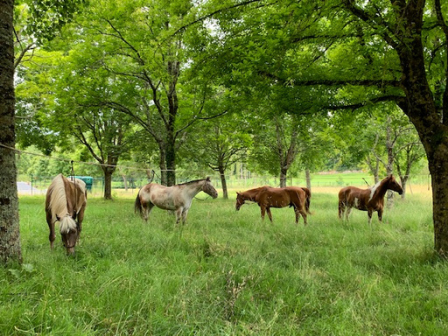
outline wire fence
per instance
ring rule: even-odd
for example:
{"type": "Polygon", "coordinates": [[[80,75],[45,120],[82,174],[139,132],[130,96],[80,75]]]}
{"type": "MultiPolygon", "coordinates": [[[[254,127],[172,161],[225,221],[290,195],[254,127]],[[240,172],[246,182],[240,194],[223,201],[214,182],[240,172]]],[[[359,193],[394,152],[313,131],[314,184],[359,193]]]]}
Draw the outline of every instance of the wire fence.
{"type": "MultiPolygon", "coordinates": [[[[374,185],[374,178],[370,175],[366,173],[331,173],[319,173],[311,174],[311,188],[340,188],[350,185],[366,188],[370,186],[374,185]]],[[[265,185],[276,187],[280,186],[280,178],[272,176],[263,176],[247,173],[242,176],[241,174],[230,174],[225,176],[226,185],[228,190],[242,190],[265,185]]],[[[113,176],[111,184],[112,192],[117,191],[133,194],[143,186],[150,182],[161,183],[159,175],[155,174],[154,178],[140,177],[122,175],[118,176],[113,176]]],[[[19,194],[39,195],[45,193],[54,176],[18,175],[18,188],[19,194]]],[[[104,176],[80,176],[85,182],[88,177],[87,183],[88,191],[94,195],[103,195],[105,188],[104,176]]],[[[431,189],[430,176],[421,174],[410,177],[406,187],[412,191],[412,187],[418,186],[429,190],[431,189]]],[[[287,178],[286,185],[306,186],[305,173],[302,178],[299,176],[287,178]]],[[[177,183],[181,183],[197,179],[204,178],[207,176],[189,176],[186,174],[181,174],[177,177],[177,183]]],[[[218,174],[210,175],[213,186],[218,189],[222,189],[222,183],[221,178],[218,174]]]]}

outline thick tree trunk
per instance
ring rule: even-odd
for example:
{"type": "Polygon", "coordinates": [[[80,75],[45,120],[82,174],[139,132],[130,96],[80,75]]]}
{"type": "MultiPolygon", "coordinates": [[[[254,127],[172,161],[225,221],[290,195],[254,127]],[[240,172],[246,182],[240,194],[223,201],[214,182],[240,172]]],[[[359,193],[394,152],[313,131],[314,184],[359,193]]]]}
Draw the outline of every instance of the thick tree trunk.
{"type": "Polygon", "coordinates": [[[167,145],[166,157],[167,173],[167,186],[172,186],[176,184],[176,154],[175,143],[174,138],[170,137],[169,136],[170,139],[168,144],[167,145]]]}
{"type": "Polygon", "coordinates": [[[224,199],[228,199],[228,195],[227,184],[225,175],[225,171],[223,167],[220,167],[219,170],[221,182],[223,193],[223,197],[224,199]]]}
{"type": "Polygon", "coordinates": [[[429,169],[432,181],[433,205],[434,240],[434,247],[437,252],[444,256],[448,256],[448,118],[441,119],[437,112],[429,85],[426,79],[423,57],[423,46],[418,38],[417,41],[409,42],[400,57],[404,74],[403,85],[406,95],[407,101],[403,108],[405,112],[415,126],[424,147],[428,160],[429,169]]]}
{"type": "Polygon", "coordinates": [[[280,171],[280,188],[282,188],[286,187],[287,177],[287,168],[286,170],[283,166],[280,171]]]}
{"type": "Polygon", "coordinates": [[[434,246],[436,251],[445,256],[448,256],[448,141],[445,139],[445,143],[438,146],[437,150],[435,151],[434,156],[429,162],[429,168],[431,175],[432,182],[433,204],[434,237],[434,246]]]}
{"type": "Polygon", "coordinates": [[[111,185],[112,179],[112,175],[114,171],[114,169],[110,169],[110,167],[106,167],[103,169],[104,175],[104,199],[110,200],[111,198],[112,200],[112,189],[111,185]]]}
{"type": "MultiPolygon", "coordinates": [[[[5,264],[12,262],[22,262],[19,224],[18,203],[16,176],[15,154],[13,150],[4,147],[0,147],[0,263],[5,264]]],[[[0,143],[11,148],[15,148],[15,133],[14,106],[15,102],[13,77],[14,75],[13,21],[13,14],[14,2],[11,0],[1,0],[0,5],[0,116],[0,143]]]]}
{"type": "Polygon", "coordinates": [[[406,191],[407,185],[408,177],[402,177],[400,176],[401,185],[403,190],[403,192],[401,196],[402,199],[405,199],[406,195],[406,191]]]}
{"type": "Polygon", "coordinates": [[[308,169],[305,170],[306,183],[306,187],[310,190],[311,190],[311,177],[310,170],[308,169]]]}
{"type": "Polygon", "coordinates": [[[166,157],[166,153],[165,148],[159,145],[160,152],[159,169],[160,167],[161,180],[160,182],[161,184],[166,186],[167,184],[167,174],[166,157]]]}

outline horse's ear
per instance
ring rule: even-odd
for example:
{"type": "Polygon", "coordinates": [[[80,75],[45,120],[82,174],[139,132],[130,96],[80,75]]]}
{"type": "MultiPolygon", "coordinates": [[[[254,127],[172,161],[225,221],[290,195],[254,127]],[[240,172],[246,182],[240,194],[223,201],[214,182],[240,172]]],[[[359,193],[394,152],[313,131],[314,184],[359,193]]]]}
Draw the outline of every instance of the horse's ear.
{"type": "Polygon", "coordinates": [[[206,181],[210,182],[211,181],[209,176],[207,176],[206,179],[206,181]]]}
{"type": "Polygon", "coordinates": [[[240,193],[238,192],[235,193],[238,195],[240,195],[240,193]]]}

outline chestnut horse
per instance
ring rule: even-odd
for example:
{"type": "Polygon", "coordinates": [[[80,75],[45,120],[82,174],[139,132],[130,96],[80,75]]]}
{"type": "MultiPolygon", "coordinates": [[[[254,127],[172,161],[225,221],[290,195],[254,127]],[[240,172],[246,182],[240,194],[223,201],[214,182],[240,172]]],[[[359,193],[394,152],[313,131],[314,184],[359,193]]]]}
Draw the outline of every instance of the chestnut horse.
{"type": "Polygon", "coordinates": [[[352,186],[345,187],[339,191],[338,198],[339,196],[338,215],[342,220],[345,212],[346,221],[353,207],[359,210],[366,211],[368,212],[369,224],[371,224],[373,211],[377,211],[379,221],[382,222],[382,217],[384,205],[384,197],[387,191],[390,190],[397,192],[401,195],[403,192],[402,188],[395,179],[392,174],[368,189],[362,189],[352,186]]]}
{"type": "Polygon", "coordinates": [[[87,194],[85,182],[79,179],[70,180],[60,174],[55,177],[47,190],[45,206],[46,216],[46,220],[50,230],[49,238],[51,250],[54,248],[53,243],[55,239],[55,222],[58,221],[60,222],[59,228],[64,246],[66,249],[67,254],[73,254],[81,232],[83,219],[87,201],[87,194]]]}
{"type": "Polygon", "coordinates": [[[309,210],[310,205],[311,191],[307,188],[294,187],[276,188],[265,186],[252,189],[239,193],[237,191],[236,206],[237,212],[246,201],[250,201],[258,203],[261,211],[261,216],[264,221],[265,213],[267,211],[270,220],[272,223],[272,215],[270,209],[271,207],[276,208],[282,208],[288,206],[294,208],[296,219],[296,223],[298,223],[300,214],[303,216],[305,226],[307,223],[307,214],[311,214],[309,210]]]}
{"type": "Polygon", "coordinates": [[[154,183],[150,183],[141,188],[135,200],[135,212],[139,212],[141,217],[147,222],[149,214],[153,207],[156,206],[162,209],[175,211],[176,215],[176,224],[178,224],[181,218],[184,225],[185,223],[187,215],[192,203],[192,199],[200,192],[202,191],[209,195],[213,198],[217,198],[218,194],[216,190],[212,185],[208,176],[206,179],[196,180],[168,187],[154,183]]]}

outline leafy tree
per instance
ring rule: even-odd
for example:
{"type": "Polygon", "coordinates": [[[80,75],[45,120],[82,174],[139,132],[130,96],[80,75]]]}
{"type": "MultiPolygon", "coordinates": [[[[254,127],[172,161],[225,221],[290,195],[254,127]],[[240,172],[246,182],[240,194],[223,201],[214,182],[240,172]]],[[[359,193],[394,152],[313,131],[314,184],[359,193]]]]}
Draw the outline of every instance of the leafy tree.
{"type": "Polygon", "coordinates": [[[17,81],[22,82],[26,76],[29,82],[31,76],[36,86],[32,87],[28,85],[26,90],[16,90],[16,118],[17,122],[16,133],[17,142],[23,149],[33,144],[48,155],[53,150],[57,141],[57,136],[53,136],[36,115],[42,106],[43,99],[36,96],[36,92],[43,89],[38,85],[46,66],[40,61],[49,55],[38,49],[46,42],[53,39],[59,34],[62,27],[73,19],[85,3],[85,0],[62,1],[46,0],[41,1],[27,0],[19,0],[15,2],[14,15],[14,65],[17,81]],[[37,72],[35,61],[45,68],[37,72]],[[39,55],[35,58],[37,49],[39,55]]]}
{"type": "MultiPolygon", "coordinates": [[[[190,60],[183,32],[173,36],[169,34],[183,18],[196,8],[188,1],[174,1],[159,0],[148,3],[137,0],[123,1],[100,1],[91,4],[83,20],[78,20],[78,25],[70,31],[74,52],[84,55],[90,62],[84,65],[88,71],[100,70],[98,75],[109,79],[111,84],[108,88],[110,94],[103,97],[97,96],[95,101],[85,105],[85,107],[100,107],[120,112],[128,116],[144,129],[149,137],[157,144],[160,153],[159,160],[162,183],[172,185],[175,181],[177,151],[182,144],[188,129],[199,120],[210,117],[204,114],[204,102],[211,93],[211,89],[206,82],[190,80],[184,75],[184,70],[188,68],[190,60]],[[121,85],[116,85],[118,79],[121,85]]],[[[79,76],[74,80],[83,80],[79,76]]]]}
{"type": "Polygon", "coordinates": [[[228,200],[228,194],[226,174],[230,167],[237,162],[244,162],[247,154],[248,148],[252,147],[252,138],[249,133],[250,129],[250,125],[246,119],[246,116],[240,112],[226,115],[218,119],[207,120],[198,125],[194,134],[195,141],[190,141],[188,146],[187,153],[187,157],[219,173],[223,192],[223,197],[228,200]]]}
{"type": "Polygon", "coordinates": [[[429,3],[423,0],[402,0],[387,2],[376,0],[367,2],[351,0],[337,1],[279,1],[256,0],[244,2],[247,10],[234,10],[235,4],[216,5],[215,9],[209,13],[220,22],[221,35],[227,38],[225,42],[218,42],[224,54],[235,56],[230,64],[220,63],[226,68],[219,71],[226,72],[230,83],[241,80],[248,84],[246,73],[261,75],[260,82],[269,77],[274,85],[293,86],[303,93],[306,87],[310,95],[301,98],[320,106],[321,110],[353,109],[385,101],[394,101],[409,118],[414,125],[425,150],[432,179],[434,235],[434,249],[442,255],[448,254],[448,212],[444,209],[448,199],[448,136],[446,112],[448,108],[447,66],[448,32],[446,7],[439,0],[429,3]]]}
{"type": "MultiPolygon", "coordinates": [[[[10,0],[2,0],[0,3],[0,20],[2,24],[0,28],[0,59],[3,59],[0,63],[0,143],[7,147],[0,147],[0,169],[2,172],[0,178],[0,258],[2,263],[6,263],[11,260],[22,262],[20,241],[16,176],[15,154],[11,149],[15,147],[15,115],[14,72],[16,65],[14,63],[14,41],[13,36],[14,28],[13,24],[14,2],[10,0]]],[[[62,6],[62,9],[56,11],[61,19],[59,23],[63,24],[63,18],[70,16],[73,11],[71,6],[67,7],[62,6]]],[[[48,0],[46,3],[50,8],[54,5],[58,8],[57,1],[48,0]]],[[[40,35],[38,31],[33,31],[36,37],[40,35]]],[[[48,26],[48,21],[46,25],[42,23],[42,27],[48,26]]]]}

